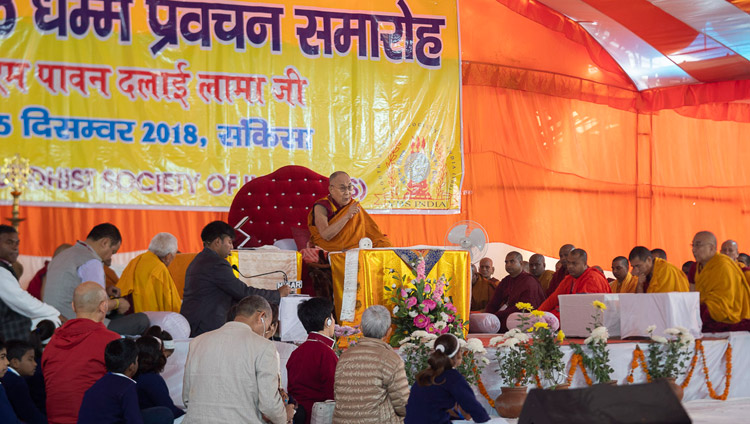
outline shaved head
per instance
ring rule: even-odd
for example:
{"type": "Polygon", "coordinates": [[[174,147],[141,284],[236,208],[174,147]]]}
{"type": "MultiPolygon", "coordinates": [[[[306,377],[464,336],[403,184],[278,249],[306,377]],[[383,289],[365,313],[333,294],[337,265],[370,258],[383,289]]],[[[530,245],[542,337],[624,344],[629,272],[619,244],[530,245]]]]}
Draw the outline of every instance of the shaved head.
{"type": "Polygon", "coordinates": [[[495,270],[494,268],[492,259],[488,258],[482,258],[479,263],[479,269],[478,271],[481,276],[486,279],[491,279],[493,274],[495,270]]]}
{"type": "Polygon", "coordinates": [[[698,263],[704,265],[716,255],[717,240],[714,234],[708,231],[701,231],[696,233],[693,239],[692,248],[693,255],[698,263]]]}
{"type": "Polygon", "coordinates": [[[530,257],[529,262],[529,268],[531,274],[538,278],[544,273],[545,269],[545,259],[543,255],[539,254],[535,254],[530,257]]]}
{"type": "Polygon", "coordinates": [[[750,267],[750,257],[749,255],[745,253],[741,253],[740,255],[739,253],[737,260],[742,263],[743,263],[745,267],[750,267]]]}
{"type": "Polygon", "coordinates": [[[737,242],[733,240],[727,240],[722,243],[721,247],[720,252],[728,256],[732,259],[736,261],[739,255],[738,246],[737,242]]]}
{"type": "Polygon", "coordinates": [[[106,302],[108,298],[105,289],[97,283],[89,281],[81,284],[76,287],[73,298],[73,307],[77,315],[81,313],[87,314],[96,312],[100,306],[102,302],[106,302]]]}
{"type": "Polygon", "coordinates": [[[652,256],[658,258],[665,260],[667,260],[667,255],[665,250],[660,248],[655,248],[650,251],[652,256]]]}
{"type": "Polygon", "coordinates": [[[587,252],[583,249],[577,248],[579,249],[573,248],[568,255],[569,256],[576,256],[581,258],[582,259],[584,264],[587,264],[587,252]]]}
{"type": "Polygon", "coordinates": [[[582,249],[574,249],[570,251],[567,257],[567,271],[573,278],[577,278],[581,276],[586,270],[588,268],[587,263],[587,252],[582,249]]]}
{"type": "Polygon", "coordinates": [[[346,172],[342,171],[336,171],[329,176],[329,181],[333,180],[343,175],[344,176],[349,177],[349,176],[346,172]]]}

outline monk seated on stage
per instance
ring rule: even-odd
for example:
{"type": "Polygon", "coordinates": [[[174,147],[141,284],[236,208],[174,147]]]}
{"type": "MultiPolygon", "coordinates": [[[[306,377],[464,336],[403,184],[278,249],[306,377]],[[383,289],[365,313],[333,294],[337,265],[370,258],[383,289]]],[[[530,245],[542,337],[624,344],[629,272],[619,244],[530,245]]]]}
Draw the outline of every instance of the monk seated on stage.
{"type": "Polygon", "coordinates": [[[700,313],[703,324],[702,332],[746,331],[750,330],[750,287],[739,265],[729,257],[716,251],[717,245],[716,237],[711,232],[701,231],[694,236],[692,244],[692,251],[697,263],[697,267],[695,275],[695,286],[700,295],[700,313]]]}
{"type": "Polygon", "coordinates": [[[135,312],[154,311],[169,311],[179,313],[182,301],[168,267],[177,254],[178,242],[174,235],[167,233],[159,233],[152,239],[146,252],[132,259],[124,270],[117,284],[123,296],[132,295],[132,304],[135,312]]]}
{"type": "Polygon", "coordinates": [[[353,187],[350,177],[344,171],[336,171],[329,178],[329,196],[316,201],[308,216],[308,225],[311,235],[311,241],[317,246],[327,251],[341,251],[358,247],[360,239],[367,237],[371,239],[374,247],[391,247],[392,245],[388,238],[382,233],[374,221],[365,210],[360,207],[359,203],[351,198],[353,187]]]}
{"type": "Polygon", "coordinates": [[[484,311],[487,305],[492,298],[500,281],[492,276],[495,270],[491,258],[484,258],[480,260],[479,266],[479,270],[472,282],[471,311],[484,311]]]}
{"type": "Polygon", "coordinates": [[[554,272],[550,270],[546,270],[545,259],[543,255],[539,254],[533,254],[529,260],[529,266],[530,274],[535,277],[540,284],[545,294],[549,286],[554,275],[554,272]]]}
{"type": "Polygon", "coordinates": [[[508,253],[505,259],[505,270],[510,274],[501,280],[492,298],[486,308],[485,312],[495,314],[499,319],[501,323],[501,327],[500,332],[507,332],[508,328],[506,323],[508,316],[520,310],[514,306],[519,302],[529,303],[535,308],[544,301],[544,294],[538,281],[530,274],[522,270],[522,256],[519,252],[513,251],[508,253]]]}
{"type": "Polygon", "coordinates": [[[558,295],[574,294],[597,293],[610,293],[611,289],[603,273],[597,269],[587,265],[587,254],[585,250],[581,249],[573,249],[567,256],[567,268],[568,274],[562,281],[557,288],[541,305],[538,309],[542,311],[550,312],[560,319],[558,295]]]}
{"type": "Polygon", "coordinates": [[[662,259],[657,257],[653,257],[652,251],[642,246],[637,246],[630,251],[629,258],[630,262],[633,268],[633,273],[638,279],[636,293],[689,292],[689,286],[688,280],[682,270],[662,259]]]}
{"type": "Polygon", "coordinates": [[[570,244],[564,244],[559,250],[559,255],[560,259],[557,263],[561,266],[557,268],[545,292],[545,296],[548,297],[556,290],[564,278],[568,275],[567,262],[567,257],[570,252],[575,249],[574,245],[570,244]]]}
{"type": "Polygon", "coordinates": [[[750,281],[750,267],[747,266],[744,261],[739,260],[740,255],[737,242],[733,240],[727,240],[722,243],[721,248],[719,252],[729,257],[733,260],[737,262],[745,275],[746,280],[750,281]]]}
{"type": "Polygon", "coordinates": [[[612,272],[616,280],[610,282],[610,288],[613,293],[636,293],[638,278],[629,272],[629,260],[623,256],[618,256],[612,260],[612,272]]]}

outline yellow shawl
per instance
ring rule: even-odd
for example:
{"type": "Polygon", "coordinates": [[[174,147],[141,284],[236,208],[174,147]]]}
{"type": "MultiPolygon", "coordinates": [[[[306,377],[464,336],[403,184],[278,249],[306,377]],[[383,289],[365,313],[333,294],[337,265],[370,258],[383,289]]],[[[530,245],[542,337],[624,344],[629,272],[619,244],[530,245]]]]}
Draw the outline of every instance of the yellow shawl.
{"type": "Polygon", "coordinates": [[[750,317],[750,288],[739,265],[726,255],[717,253],[714,257],[696,271],[695,280],[696,289],[700,294],[700,302],[706,304],[712,319],[718,322],[733,324],[750,317]]]}
{"type": "Polygon", "coordinates": [[[649,293],[680,292],[689,292],[689,283],[686,276],[682,270],[660,258],[654,258],[654,262],[653,266],[652,275],[647,291],[649,293]]]}
{"type": "MultiPolygon", "coordinates": [[[[314,206],[308,214],[308,227],[311,234],[311,241],[317,246],[329,252],[336,251],[340,251],[358,247],[360,239],[367,237],[371,239],[373,243],[373,247],[391,247],[392,245],[387,237],[383,235],[376,223],[363,208],[349,220],[339,232],[339,233],[330,240],[325,240],[320,234],[314,222],[314,206]]],[[[349,204],[341,208],[329,221],[329,225],[333,224],[347,215],[348,209],[359,203],[351,200],[349,204]]],[[[331,202],[331,207],[335,211],[335,207],[331,202]]]]}
{"type": "Polygon", "coordinates": [[[181,299],[171,275],[166,266],[154,253],[148,251],[132,259],[124,270],[118,284],[123,296],[132,293],[134,312],[153,311],[170,311],[179,313],[181,305],[181,299]]]}
{"type": "Polygon", "coordinates": [[[638,281],[638,277],[634,276],[629,271],[626,277],[621,284],[616,278],[614,281],[610,282],[610,286],[612,293],[636,293],[636,290],[638,281]]]}

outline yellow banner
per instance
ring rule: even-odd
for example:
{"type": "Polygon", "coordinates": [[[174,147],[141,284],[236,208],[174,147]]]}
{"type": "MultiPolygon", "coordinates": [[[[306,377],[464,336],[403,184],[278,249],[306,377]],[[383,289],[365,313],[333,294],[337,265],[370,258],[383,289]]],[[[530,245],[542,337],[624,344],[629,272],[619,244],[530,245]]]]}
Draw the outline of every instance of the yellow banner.
{"type": "Polygon", "coordinates": [[[463,171],[460,112],[461,76],[456,2],[415,1],[303,0],[254,3],[241,1],[129,0],[0,0],[0,159],[19,153],[30,160],[32,174],[23,199],[34,202],[178,207],[227,208],[240,187],[249,180],[289,164],[303,165],[326,176],[337,169],[347,171],[354,179],[358,199],[369,211],[458,212],[463,171]]]}

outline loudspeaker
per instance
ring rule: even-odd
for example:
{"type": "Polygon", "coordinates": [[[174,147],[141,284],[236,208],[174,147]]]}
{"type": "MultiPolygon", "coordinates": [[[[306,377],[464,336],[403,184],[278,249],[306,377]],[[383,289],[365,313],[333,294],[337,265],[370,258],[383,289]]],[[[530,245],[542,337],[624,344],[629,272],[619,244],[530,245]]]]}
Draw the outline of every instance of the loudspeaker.
{"type": "Polygon", "coordinates": [[[581,389],[557,390],[534,389],[529,392],[517,424],[565,424],[594,423],[598,424],[613,423],[631,424],[644,423],[674,424],[691,423],[691,420],[667,382],[663,380],[647,384],[613,386],[600,384],[581,389]]]}

